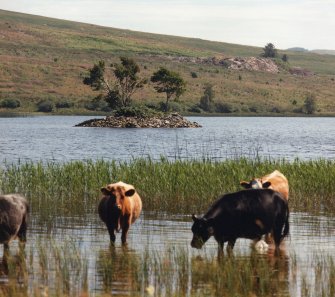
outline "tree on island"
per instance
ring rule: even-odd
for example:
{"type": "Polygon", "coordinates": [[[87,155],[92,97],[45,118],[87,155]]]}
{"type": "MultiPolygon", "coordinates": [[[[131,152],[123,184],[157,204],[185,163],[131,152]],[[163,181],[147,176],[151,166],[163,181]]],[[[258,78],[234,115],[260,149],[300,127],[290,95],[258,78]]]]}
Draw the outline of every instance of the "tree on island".
{"type": "Polygon", "coordinates": [[[268,43],[264,48],[264,53],[262,55],[263,57],[268,58],[275,58],[277,55],[277,51],[275,47],[272,43],[268,43]]]}
{"type": "Polygon", "coordinates": [[[161,66],[158,71],[154,72],[151,78],[151,82],[155,83],[154,89],[159,93],[166,93],[165,111],[169,111],[169,102],[174,96],[174,100],[176,100],[185,92],[186,88],[185,89],[186,84],[182,77],[177,73],[169,70],[161,66]]]}
{"type": "MultiPolygon", "coordinates": [[[[83,83],[91,86],[94,91],[104,91],[105,93],[104,99],[112,109],[129,106],[132,104],[132,96],[135,92],[143,87],[147,83],[147,79],[141,79],[138,75],[140,69],[133,59],[126,57],[120,57],[121,63],[113,63],[110,65],[112,74],[114,78],[113,80],[109,82],[105,74],[106,69],[104,61],[100,61],[89,70],[89,76],[84,78],[83,83]]],[[[97,98],[102,97],[101,93],[97,98]]]]}

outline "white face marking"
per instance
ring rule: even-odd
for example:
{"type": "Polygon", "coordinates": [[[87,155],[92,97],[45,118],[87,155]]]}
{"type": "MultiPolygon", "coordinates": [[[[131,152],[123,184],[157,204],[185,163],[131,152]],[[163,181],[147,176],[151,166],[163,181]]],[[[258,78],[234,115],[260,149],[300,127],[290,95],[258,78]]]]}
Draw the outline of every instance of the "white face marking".
{"type": "Polygon", "coordinates": [[[255,180],[252,180],[250,184],[251,184],[251,188],[254,189],[260,189],[262,188],[262,184],[261,183],[258,179],[253,179],[255,180]]]}

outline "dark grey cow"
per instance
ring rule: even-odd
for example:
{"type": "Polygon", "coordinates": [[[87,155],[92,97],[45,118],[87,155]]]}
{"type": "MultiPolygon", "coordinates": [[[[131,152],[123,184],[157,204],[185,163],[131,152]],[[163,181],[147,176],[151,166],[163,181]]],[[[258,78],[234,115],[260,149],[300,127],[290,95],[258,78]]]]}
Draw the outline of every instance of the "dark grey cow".
{"type": "Polygon", "coordinates": [[[11,240],[18,238],[21,242],[25,242],[26,240],[27,223],[29,208],[27,201],[24,197],[18,194],[8,194],[6,195],[0,195],[0,243],[5,245],[3,246],[8,249],[8,245],[11,240]]]}
{"type": "Polygon", "coordinates": [[[201,217],[192,216],[194,222],[192,228],[193,238],[190,246],[200,249],[205,242],[213,235],[219,246],[219,252],[222,252],[224,243],[228,241],[228,247],[233,248],[235,243],[238,238],[246,238],[256,240],[260,240],[263,234],[272,233],[277,250],[284,237],[288,235],[289,231],[289,212],[287,200],[283,198],[281,194],[270,189],[254,189],[252,190],[245,190],[224,195],[214,202],[205,215],[201,217]]]}

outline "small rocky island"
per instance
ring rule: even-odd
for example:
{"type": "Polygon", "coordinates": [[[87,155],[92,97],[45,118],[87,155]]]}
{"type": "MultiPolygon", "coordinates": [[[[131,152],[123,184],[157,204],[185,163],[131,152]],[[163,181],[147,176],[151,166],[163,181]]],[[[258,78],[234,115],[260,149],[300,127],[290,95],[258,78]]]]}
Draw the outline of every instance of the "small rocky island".
{"type": "Polygon", "coordinates": [[[76,127],[98,127],[121,128],[197,128],[202,126],[197,123],[189,121],[177,113],[166,114],[168,115],[146,117],[136,116],[116,116],[118,115],[108,116],[103,119],[93,119],[85,121],[76,125],[76,127]]]}

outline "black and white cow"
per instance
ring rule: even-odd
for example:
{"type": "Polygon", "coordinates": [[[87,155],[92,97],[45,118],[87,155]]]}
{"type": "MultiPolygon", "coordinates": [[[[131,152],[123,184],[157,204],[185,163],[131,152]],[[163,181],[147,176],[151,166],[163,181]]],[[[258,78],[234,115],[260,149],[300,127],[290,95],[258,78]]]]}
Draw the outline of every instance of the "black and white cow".
{"type": "Polygon", "coordinates": [[[219,246],[219,252],[223,251],[224,242],[228,242],[228,247],[232,249],[235,243],[238,238],[244,238],[256,240],[260,240],[263,234],[272,233],[276,249],[278,249],[281,242],[289,233],[289,212],[287,200],[283,198],[281,194],[270,189],[255,189],[253,190],[244,190],[237,192],[224,195],[214,202],[205,215],[201,217],[192,216],[194,222],[192,227],[193,237],[191,244],[192,247],[200,249],[207,240],[213,235],[219,246]]]}

